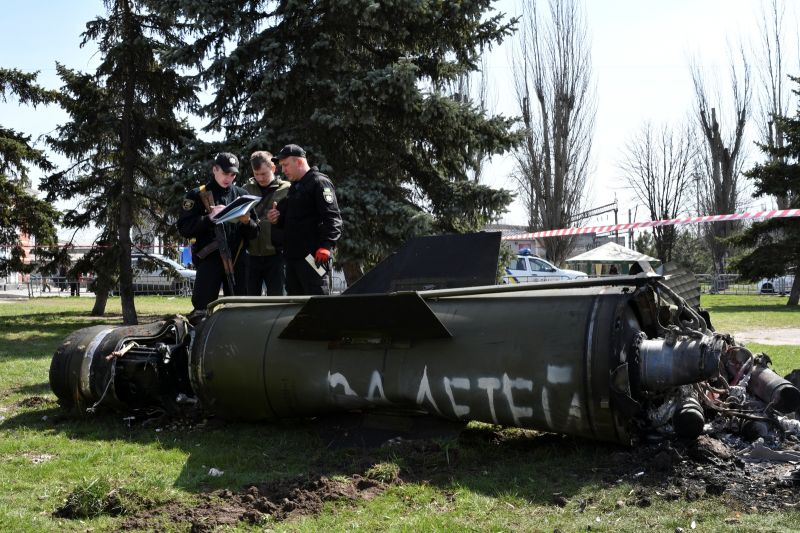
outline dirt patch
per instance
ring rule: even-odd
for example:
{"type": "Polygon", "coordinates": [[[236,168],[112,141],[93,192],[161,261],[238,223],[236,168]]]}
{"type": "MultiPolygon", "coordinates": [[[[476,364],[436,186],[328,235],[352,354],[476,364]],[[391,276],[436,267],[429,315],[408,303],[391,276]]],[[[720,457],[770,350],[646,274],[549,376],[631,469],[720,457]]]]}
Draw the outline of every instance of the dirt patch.
{"type": "Polygon", "coordinates": [[[20,400],[17,404],[19,407],[30,408],[34,407],[51,406],[56,404],[57,402],[53,399],[46,398],[41,396],[31,396],[20,400]]]}
{"type": "Polygon", "coordinates": [[[116,516],[131,514],[142,508],[147,509],[153,506],[153,502],[132,491],[122,488],[111,488],[109,483],[104,480],[93,480],[87,484],[77,487],[68,494],[63,504],[53,512],[53,517],[72,519],[92,518],[103,515],[116,516]]]}
{"type": "Polygon", "coordinates": [[[32,464],[41,464],[46,462],[54,458],[54,455],[45,453],[41,454],[27,453],[22,454],[26,459],[30,460],[32,464]]]}
{"type": "Polygon", "coordinates": [[[732,335],[737,341],[745,344],[750,343],[755,343],[771,345],[800,345],[800,328],[763,328],[756,330],[749,330],[732,333],[732,335]]]}
{"type": "MultiPolygon", "coordinates": [[[[314,474],[301,477],[253,484],[236,491],[226,489],[197,495],[195,505],[172,502],[140,509],[126,514],[120,530],[159,530],[170,524],[180,524],[194,532],[206,532],[247,524],[260,527],[301,516],[318,514],[328,501],[349,502],[373,499],[392,485],[410,483],[450,486],[454,479],[485,468],[483,452],[479,463],[474,462],[474,451],[494,450],[489,456],[524,455],[539,447],[562,447],[568,441],[577,447],[597,444],[555,434],[487,427],[466,429],[450,446],[428,439],[391,439],[373,447],[352,448],[346,459],[334,459],[335,464],[319,464],[313,467],[316,471],[341,472],[338,476],[314,474]]],[[[754,448],[752,443],[729,434],[704,434],[695,441],[666,441],[643,443],[631,449],[609,448],[609,453],[602,463],[593,463],[590,470],[582,471],[577,467],[571,473],[578,477],[592,478],[609,488],[625,483],[635,487],[627,497],[617,502],[617,506],[648,507],[659,501],[690,501],[718,497],[723,504],[738,512],[751,513],[800,509],[800,469],[795,462],[756,462],[746,453],[754,448]]],[[[555,493],[549,504],[583,511],[589,503],[568,493],[555,493]]],[[[800,454],[800,440],[787,434],[782,441],[767,442],[773,451],[800,454]]],[[[207,421],[202,420],[198,429],[205,429],[207,421]]]]}
{"type": "Polygon", "coordinates": [[[200,495],[200,502],[192,507],[172,502],[164,506],[140,513],[127,519],[121,526],[122,530],[148,529],[155,524],[163,521],[189,523],[193,532],[213,531],[222,526],[230,526],[242,521],[257,525],[284,520],[301,515],[318,514],[326,501],[341,501],[370,500],[385,490],[386,484],[356,475],[348,478],[330,479],[324,476],[280,481],[252,485],[239,492],[234,492],[227,489],[200,495]]]}

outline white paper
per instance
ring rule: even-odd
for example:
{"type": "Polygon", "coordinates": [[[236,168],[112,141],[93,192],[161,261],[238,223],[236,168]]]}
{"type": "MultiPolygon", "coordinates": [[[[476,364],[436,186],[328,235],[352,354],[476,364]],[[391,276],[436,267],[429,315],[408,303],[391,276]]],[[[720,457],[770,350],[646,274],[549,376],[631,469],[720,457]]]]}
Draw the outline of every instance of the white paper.
{"type": "Polygon", "coordinates": [[[321,277],[325,275],[326,271],[322,266],[318,266],[314,258],[310,253],[304,258],[307,262],[318,274],[321,277]]]}
{"type": "Polygon", "coordinates": [[[244,195],[237,198],[218,213],[210,218],[217,224],[219,224],[233,220],[247,214],[257,203],[261,201],[261,197],[250,195],[244,195]]]}

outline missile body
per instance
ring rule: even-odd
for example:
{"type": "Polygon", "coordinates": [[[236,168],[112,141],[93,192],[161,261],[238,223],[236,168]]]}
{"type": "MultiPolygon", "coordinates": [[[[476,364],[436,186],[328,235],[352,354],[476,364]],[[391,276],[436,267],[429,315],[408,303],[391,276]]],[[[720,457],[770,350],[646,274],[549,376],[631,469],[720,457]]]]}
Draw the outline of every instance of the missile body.
{"type": "Polygon", "coordinates": [[[636,430],[642,426],[643,403],[679,387],[715,377],[727,342],[710,332],[665,330],[659,321],[659,304],[649,281],[633,280],[610,285],[589,281],[525,287],[499,287],[302,298],[224,298],[212,305],[208,316],[194,329],[181,317],[134,328],[92,327],[75,333],[56,351],[51,368],[51,386],[63,405],[81,407],[107,405],[119,409],[158,406],[169,409],[177,395],[197,399],[206,411],[227,418],[260,421],[319,416],[338,411],[384,411],[427,414],[452,420],[488,422],[629,444],[636,430]]]}

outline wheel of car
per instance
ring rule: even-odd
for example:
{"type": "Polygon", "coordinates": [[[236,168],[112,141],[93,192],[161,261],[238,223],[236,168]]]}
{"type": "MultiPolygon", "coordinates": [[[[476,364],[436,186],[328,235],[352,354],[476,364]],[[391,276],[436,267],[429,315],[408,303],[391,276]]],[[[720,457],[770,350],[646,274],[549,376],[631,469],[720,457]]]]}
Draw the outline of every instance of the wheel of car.
{"type": "Polygon", "coordinates": [[[771,294],[775,293],[773,284],[769,282],[766,282],[761,285],[760,292],[763,294],[771,294]]]}

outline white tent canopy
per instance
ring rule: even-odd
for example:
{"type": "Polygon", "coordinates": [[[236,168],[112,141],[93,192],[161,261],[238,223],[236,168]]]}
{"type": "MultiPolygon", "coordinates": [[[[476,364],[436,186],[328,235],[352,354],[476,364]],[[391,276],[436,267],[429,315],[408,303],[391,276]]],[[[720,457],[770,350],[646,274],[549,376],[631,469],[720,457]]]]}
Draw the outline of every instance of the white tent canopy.
{"type": "Polygon", "coordinates": [[[661,262],[657,259],[652,257],[624,247],[612,242],[603,245],[568,259],[565,262],[580,262],[598,264],[623,264],[638,263],[643,261],[652,265],[656,265],[661,262]]]}

